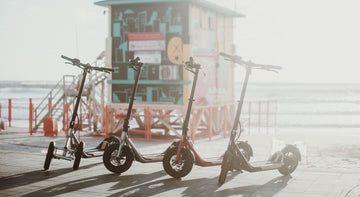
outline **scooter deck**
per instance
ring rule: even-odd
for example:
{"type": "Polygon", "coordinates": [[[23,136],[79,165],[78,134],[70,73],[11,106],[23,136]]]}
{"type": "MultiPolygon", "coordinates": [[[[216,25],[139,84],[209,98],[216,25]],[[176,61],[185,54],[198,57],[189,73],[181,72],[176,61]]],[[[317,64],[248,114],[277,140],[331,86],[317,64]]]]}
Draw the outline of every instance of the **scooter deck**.
{"type": "Polygon", "coordinates": [[[212,166],[221,165],[223,160],[223,157],[208,157],[200,160],[196,159],[195,164],[196,165],[204,167],[208,166],[212,166]]]}
{"type": "Polygon", "coordinates": [[[139,157],[137,157],[137,161],[144,163],[156,162],[160,162],[163,161],[164,153],[160,153],[156,154],[156,153],[154,154],[148,154],[142,155],[139,157]]]}
{"type": "Polygon", "coordinates": [[[283,164],[282,162],[265,161],[252,161],[254,162],[249,162],[249,163],[253,168],[261,170],[271,170],[280,168],[283,164]]]}
{"type": "Polygon", "coordinates": [[[91,148],[89,149],[85,149],[84,152],[84,158],[97,157],[98,157],[102,156],[104,152],[103,150],[99,150],[96,148],[91,148]]]}
{"type": "MultiPolygon", "coordinates": [[[[88,148],[90,149],[85,149],[84,152],[83,157],[86,158],[97,157],[101,157],[103,155],[103,151],[99,150],[95,148],[88,148]]],[[[62,159],[70,161],[74,160],[74,158],[69,156],[64,156],[63,153],[64,150],[63,149],[59,149],[57,148],[54,155],[52,156],[57,159],[62,159]]]]}

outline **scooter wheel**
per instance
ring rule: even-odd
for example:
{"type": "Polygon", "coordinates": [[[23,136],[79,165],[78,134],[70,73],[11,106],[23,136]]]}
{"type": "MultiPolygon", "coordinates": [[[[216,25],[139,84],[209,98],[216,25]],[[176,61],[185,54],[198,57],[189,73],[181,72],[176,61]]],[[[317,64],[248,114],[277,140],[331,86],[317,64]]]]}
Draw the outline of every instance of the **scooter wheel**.
{"type": "Polygon", "coordinates": [[[284,154],[284,165],[280,168],[278,170],[280,173],[286,176],[292,174],[290,173],[294,172],[298,165],[299,161],[299,159],[297,155],[299,153],[298,149],[294,146],[286,146],[285,148],[280,151],[284,154]]]}
{"type": "Polygon", "coordinates": [[[79,168],[80,162],[83,152],[84,147],[84,143],[81,141],[79,145],[76,147],[75,154],[75,160],[73,165],[73,169],[76,170],[79,168]]]}
{"type": "Polygon", "coordinates": [[[252,155],[253,157],[253,151],[250,145],[251,144],[246,143],[248,142],[241,141],[236,143],[237,146],[243,154],[245,158],[246,158],[249,162],[252,155]]]}
{"type": "Polygon", "coordinates": [[[44,170],[48,170],[52,159],[54,155],[54,146],[55,148],[54,142],[50,142],[47,153],[46,158],[44,164],[44,170]]]}
{"type": "Polygon", "coordinates": [[[166,151],[163,160],[163,167],[167,174],[175,178],[180,178],[185,176],[190,173],[192,169],[194,161],[194,158],[190,150],[186,148],[182,148],[180,155],[179,161],[177,163],[176,158],[178,147],[179,146],[173,146],[175,147],[172,147],[166,151]]]}
{"type": "Polygon", "coordinates": [[[230,166],[232,161],[231,160],[231,156],[229,152],[227,150],[224,155],[221,167],[221,170],[218,181],[219,185],[221,185],[225,182],[227,174],[230,168],[228,167],[230,166]]]}
{"type": "Polygon", "coordinates": [[[129,147],[125,145],[123,146],[120,154],[120,158],[117,158],[119,144],[112,144],[106,149],[105,150],[103,156],[103,162],[106,168],[110,171],[114,173],[121,173],[127,171],[131,166],[133,162],[134,158],[132,151],[129,147]]]}

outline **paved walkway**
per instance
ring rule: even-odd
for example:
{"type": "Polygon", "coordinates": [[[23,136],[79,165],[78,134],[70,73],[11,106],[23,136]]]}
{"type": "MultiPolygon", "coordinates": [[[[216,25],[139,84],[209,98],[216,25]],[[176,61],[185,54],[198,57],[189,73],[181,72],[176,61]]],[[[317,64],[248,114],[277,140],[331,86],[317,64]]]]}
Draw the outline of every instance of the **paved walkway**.
{"type": "MultiPolygon", "coordinates": [[[[134,162],[129,170],[120,175],[112,174],[103,166],[101,157],[88,159],[82,159],[78,170],[72,170],[72,162],[61,160],[53,160],[48,171],[42,171],[45,154],[40,150],[46,150],[48,143],[53,140],[62,145],[64,137],[57,137],[27,136],[26,134],[2,133],[0,137],[0,196],[137,196],[214,196],[279,197],[324,197],[360,197],[360,174],[359,163],[354,163],[354,168],[335,169],[312,166],[310,161],[303,160],[296,171],[290,176],[282,176],[277,170],[253,173],[246,172],[242,173],[234,172],[229,174],[225,183],[221,187],[217,184],[220,166],[208,167],[194,166],[190,174],[181,179],[175,179],[166,174],[162,167],[162,163],[150,163],[146,164],[134,162]]],[[[221,137],[212,141],[202,140],[196,142],[195,147],[202,157],[210,156],[214,153],[218,154],[224,151],[228,140],[221,137]]],[[[135,143],[143,153],[151,152],[162,152],[171,142],[147,142],[136,140],[135,143]]],[[[268,136],[247,136],[253,147],[261,144],[262,152],[268,151],[273,139],[268,136]]],[[[86,147],[97,144],[101,138],[82,138],[86,143],[86,147]]],[[[257,149],[254,149],[256,155],[257,149]]]]}

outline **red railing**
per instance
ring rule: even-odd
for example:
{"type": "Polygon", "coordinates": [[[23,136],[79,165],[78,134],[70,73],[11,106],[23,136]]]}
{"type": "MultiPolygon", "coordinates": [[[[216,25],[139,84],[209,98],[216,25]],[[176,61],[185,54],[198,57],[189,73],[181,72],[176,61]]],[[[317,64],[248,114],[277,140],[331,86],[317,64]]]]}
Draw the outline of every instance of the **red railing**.
{"type": "MultiPolygon", "coordinates": [[[[194,142],[196,138],[207,138],[211,141],[214,135],[222,135],[225,137],[229,135],[234,119],[234,114],[237,106],[234,102],[234,104],[201,106],[194,106],[191,113],[191,117],[189,127],[189,136],[192,140],[194,142]]],[[[170,130],[177,134],[172,137],[181,135],[181,127],[179,127],[179,122],[171,121],[171,119],[182,119],[181,109],[183,106],[174,105],[170,106],[162,106],[147,104],[136,104],[134,107],[134,112],[132,116],[136,121],[137,128],[135,129],[130,128],[129,132],[135,133],[143,135],[145,140],[150,141],[153,136],[159,136],[159,128],[164,130],[162,135],[166,138],[166,130],[170,130]],[[171,114],[167,114],[165,111],[171,109],[176,110],[171,114]]],[[[249,102],[244,105],[243,111],[240,122],[243,129],[245,129],[248,134],[252,133],[264,133],[269,134],[271,128],[276,132],[276,127],[277,101],[257,101],[249,102]]],[[[104,111],[104,124],[103,131],[105,136],[111,135],[113,131],[117,131],[119,129],[119,125],[117,123],[115,129],[115,122],[125,117],[117,114],[126,112],[127,108],[127,104],[115,104],[106,106],[106,111],[104,111]]]]}
{"type": "MultiPolygon", "coordinates": [[[[189,135],[194,142],[199,130],[201,130],[201,137],[207,137],[210,141],[214,135],[221,135],[226,136],[229,134],[233,120],[236,104],[231,105],[217,106],[195,106],[192,111],[191,115],[190,130],[189,135]],[[221,133],[217,132],[222,129],[221,133]]],[[[269,129],[273,127],[276,131],[277,118],[276,120],[277,110],[277,101],[271,101],[256,101],[245,103],[243,111],[241,121],[243,128],[247,128],[247,133],[262,132],[266,129],[266,133],[269,133],[269,129]]],[[[0,103],[0,119],[7,122],[9,127],[26,127],[28,126],[30,135],[34,134],[34,107],[33,100],[31,97],[28,101],[15,99],[15,103],[12,99],[8,99],[7,104],[0,103]],[[17,124],[18,121],[22,121],[22,124],[17,124]],[[24,124],[27,120],[29,124],[24,124]]],[[[141,107],[135,107],[138,112],[133,116],[137,116],[138,120],[141,121],[143,130],[139,129],[133,132],[144,133],[144,138],[148,141],[152,140],[152,135],[156,135],[152,131],[154,122],[162,122],[167,126],[171,126],[171,122],[166,123],[163,119],[169,119],[171,116],[176,118],[177,114],[162,114],[157,112],[156,107],[152,107],[152,105],[147,105],[142,110],[141,107]]],[[[110,135],[113,128],[110,126],[111,118],[116,119],[115,110],[111,105],[105,107],[103,113],[103,120],[102,131],[104,136],[107,137],[110,135]]],[[[63,126],[62,130],[66,133],[68,130],[70,115],[69,117],[70,104],[65,104],[63,110],[63,126]]],[[[49,104],[47,105],[51,106],[51,99],[48,99],[49,104]]],[[[51,107],[47,108],[51,111],[51,107]]]]}

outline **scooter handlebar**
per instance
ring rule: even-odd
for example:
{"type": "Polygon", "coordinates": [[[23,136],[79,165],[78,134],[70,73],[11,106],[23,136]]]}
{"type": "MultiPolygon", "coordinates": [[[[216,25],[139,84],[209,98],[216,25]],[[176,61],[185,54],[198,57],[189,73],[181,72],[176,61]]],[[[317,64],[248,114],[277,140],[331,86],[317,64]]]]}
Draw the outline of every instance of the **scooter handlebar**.
{"type": "Polygon", "coordinates": [[[79,65],[80,64],[80,60],[75,58],[70,58],[66,56],[62,55],[61,54],[61,58],[62,58],[69,61],[74,65],[79,65]]]}
{"type": "Polygon", "coordinates": [[[221,52],[220,51],[220,55],[226,58],[228,58],[232,61],[237,62],[242,62],[243,61],[241,57],[236,55],[231,55],[221,52]]]}
{"type": "Polygon", "coordinates": [[[280,66],[271,65],[267,65],[257,64],[250,61],[244,61],[240,56],[236,55],[231,55],[221,52],[220,51],[220,55],[235,63],[242,65],[246,65],[248,67],[255,69],[260,69],[272,71],[277,72],[277,70],[279,70],[283,68],[280,66]]]}
{"type": "Polygon", "coordinates": [[[194,62],[192,57],[190,57],[189,61],[185,62],[185,65],[184,66],[189,69],[200,69],[201,67],[201,65],[199,64],[197,64],[194,62]]]}
{"type": "Polygon", "coordinates": [[[114,72],[114,69],[110,68],[100,67],[94,67],[89,64],[85,64],[81,63],[79,59],[74,58],[70,58],[66,56],[62,55],[61,54],[61,58],[62,58],[71,62],[71,64],[72,64],[81,68],[87,68],[93,70],[95,70],[103,72],[114,72]]]}
{"type": "Polygon", "coordinates": [[[93,67],[91,68],[98,71],[107,72],[114,72],[114,69],[110,68],[100,67],[93,67]]]}
{"type": "Polygon", "coordinates": [[[135,69],[133,70],[137,70],[141,69],[141,68],[143,64],[144,63],[140,62],[140,58],[138,57],[134,58],[136,59],[130,59],[128,65],[128,67],[135,69]]]}

